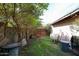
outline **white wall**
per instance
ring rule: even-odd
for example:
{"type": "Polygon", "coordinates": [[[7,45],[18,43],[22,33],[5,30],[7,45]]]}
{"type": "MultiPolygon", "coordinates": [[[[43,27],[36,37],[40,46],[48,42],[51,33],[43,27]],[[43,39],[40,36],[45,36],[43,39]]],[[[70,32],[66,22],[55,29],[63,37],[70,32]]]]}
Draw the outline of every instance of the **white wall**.
{"type": "Polygon", "coordinates": [[[50,35],[51,37],[57,39],[56,37],[59,35],[60,36],[61,36],[61,32],[65,33],[64,34],[69,36],[69,38],[70,40],[72,36],[71,33],[70,25],[66,25],[68,26],[55,27],[52,26],[52,31],[50,35]]]}

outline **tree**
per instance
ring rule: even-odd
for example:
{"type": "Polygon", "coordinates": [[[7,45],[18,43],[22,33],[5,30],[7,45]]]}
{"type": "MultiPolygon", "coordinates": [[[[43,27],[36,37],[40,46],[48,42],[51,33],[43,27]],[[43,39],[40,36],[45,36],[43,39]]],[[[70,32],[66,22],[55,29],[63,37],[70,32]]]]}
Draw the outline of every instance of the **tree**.
{"type": "Polygon", "coordinates": [[[4,21],[5,25],[5,29],[4,32],[5,30],[4,34],[6,37],[6,28],[8,23],[12,25],[12,26],[16,28],[18,35],[18,39],[21,40],[23,36],[24,37],[27,37],[25,38],[29,39],[29,36],[31,32],[29,31],[33,29],[31,28],[35,28],[41,25],[40,22],[40,20],[39,16],[43,15],[44,10],[47,10],[48,4],[46,3],[26,3],[28,4],[22,3],[24,4],[18,3],[12,3],[14,4],[9,3],[5,4],[6,3],[1,3],[0,6],[0,17],[1,15],[2,19],[6,19],[4,21]],[[21,35],[22,33],[22,37],[21,35]]]}
{"type": "Polygon", "coordinates": [[[49,36],[52,30],[51,25],[49,24],[47,24],[45,28],[46,28],[47,33],[49,36]]]}

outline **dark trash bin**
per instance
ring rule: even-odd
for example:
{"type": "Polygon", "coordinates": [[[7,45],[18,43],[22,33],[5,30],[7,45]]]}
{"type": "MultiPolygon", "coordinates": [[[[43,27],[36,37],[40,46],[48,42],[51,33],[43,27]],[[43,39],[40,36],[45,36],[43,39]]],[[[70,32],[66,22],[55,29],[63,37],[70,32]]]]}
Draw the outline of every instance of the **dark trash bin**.
{"type": "Polygon", "coordinates": [[[0,49],[0,56],[9,56],[9,49],[1,48],[0,49]]]}
{"type": "Polygon", "coordinates": [[[72,36],[71,41],[71,45],[72,51],[75,55],[79,56],[79,36],[72,36]]]}
{"type": "Polygon", "coordinates": [[[64,43],[62,42],[60,43],[61,49],[63,52],[70,52],[69,47],[69,43],[64,43]]]}

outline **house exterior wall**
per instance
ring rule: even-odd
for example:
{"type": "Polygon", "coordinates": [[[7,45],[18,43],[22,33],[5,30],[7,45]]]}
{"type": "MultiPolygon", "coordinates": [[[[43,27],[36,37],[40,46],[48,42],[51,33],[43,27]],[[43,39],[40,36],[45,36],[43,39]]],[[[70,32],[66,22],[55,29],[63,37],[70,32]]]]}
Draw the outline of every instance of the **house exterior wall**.
{"type": "Polygon", "coordinates": [[[79,22],[79,15],[74,15],[69,17],[68,17],[60,21],[55,23],[55,24],[52,25],[55,27],[57,27],[69,25],[76,24],[76,22],[79,22]]]}

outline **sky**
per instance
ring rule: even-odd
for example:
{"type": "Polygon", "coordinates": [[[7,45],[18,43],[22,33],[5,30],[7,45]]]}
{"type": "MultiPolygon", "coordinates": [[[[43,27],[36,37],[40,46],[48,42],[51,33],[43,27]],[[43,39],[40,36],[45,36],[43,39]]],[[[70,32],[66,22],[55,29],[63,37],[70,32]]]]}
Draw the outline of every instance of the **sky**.
{"type": "Polygon", "coordinates": [[[43,25],[50,24],[54,22],[63,16],[74,10],[79,7],[79,4],[77,3],[50,3],[48,7],[48,10],[44,11],[44,14],[41,16],[39,17],[43,20],[41,20],[43,25]]]}

